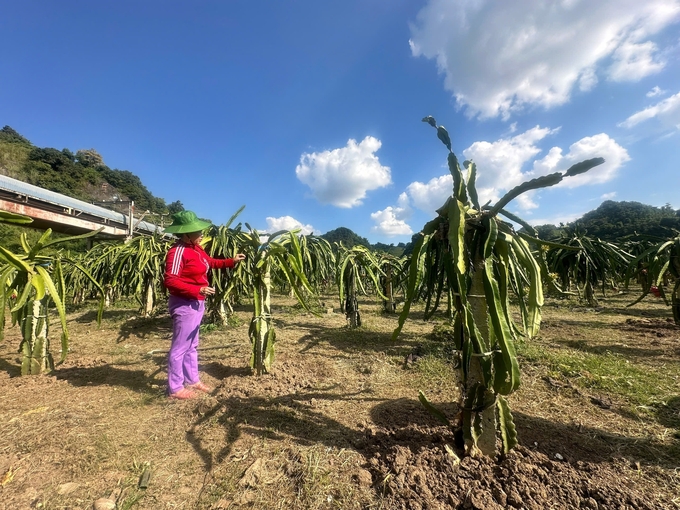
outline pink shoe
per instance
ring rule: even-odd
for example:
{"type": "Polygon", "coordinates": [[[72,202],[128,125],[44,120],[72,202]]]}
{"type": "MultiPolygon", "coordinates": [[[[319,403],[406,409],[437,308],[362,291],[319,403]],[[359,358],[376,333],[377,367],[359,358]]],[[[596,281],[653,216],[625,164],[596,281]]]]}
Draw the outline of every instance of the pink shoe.
{"type": "Polygon", "coordinates": [[[191,399],[196,397],[195,393],[185,388],[183,388],[178,391],[174,393],[169,394],[168,398],[174,399],[178,399],[182,400],[191,399]]]}
{"type": "Polygon", "coordinates": [[[213,388],[208,386],[205,384],[199,381],[199,382],[192,385],[189,385],[186,387],[192,390],[197,390],[202,392],[209,393],[213,391],[213,388]]]}

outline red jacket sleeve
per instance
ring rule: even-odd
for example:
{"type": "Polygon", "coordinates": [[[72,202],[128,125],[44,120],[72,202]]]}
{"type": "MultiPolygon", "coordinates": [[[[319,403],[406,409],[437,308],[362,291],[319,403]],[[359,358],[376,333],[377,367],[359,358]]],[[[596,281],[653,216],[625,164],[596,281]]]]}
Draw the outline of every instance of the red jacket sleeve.
{"type": "Polygon", "coordinates": [[[211,269],[216,269],[233,268],[236,264],[235,260],[231,258],[223,259],[212,259],[201,247],[201,251],[204,255],[211,269]]]}
{"type": "Polygon", "coordinates": [[[201,285],[188,282],[181,278],[182,271],[184,264],[183,256],[184,248],[182,245],[174,245],[168,252],[165,264],[164,283],[170,294],[189,299],[199,299],[201,285]]]}
{"type": "Polygon", "coordinates": [[[209,261],[210,268],[214,269],[233,268],[236,264],[235,260],[231,258],[223,259],[216,259],[208,258],[208,263],[209,261]]]}

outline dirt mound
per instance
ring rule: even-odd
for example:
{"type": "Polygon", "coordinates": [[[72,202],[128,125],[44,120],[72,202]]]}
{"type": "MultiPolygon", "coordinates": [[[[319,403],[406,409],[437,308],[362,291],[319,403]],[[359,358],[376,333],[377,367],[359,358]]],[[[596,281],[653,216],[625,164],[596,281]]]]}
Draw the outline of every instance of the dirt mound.
{"type": "Polygon", "coordinates": [[[654,501],[649,495],[640,492],[638,483],[607,467],[580,461],[573,464],[552,460],[543,454],[520,446],[498,461],[485,458],[456,458],[441,447],[424,447],[415,453],[405,446],[394,445],[385,456],[376,455],[370,462],[378,479],[383,480],[383,489],[389,502],[387,507],[397,509],[468,509],[487,510],[514,508],[543,510],[548,508],[625,509],[645,509],[674,508],[669,501],[654,501]]]}

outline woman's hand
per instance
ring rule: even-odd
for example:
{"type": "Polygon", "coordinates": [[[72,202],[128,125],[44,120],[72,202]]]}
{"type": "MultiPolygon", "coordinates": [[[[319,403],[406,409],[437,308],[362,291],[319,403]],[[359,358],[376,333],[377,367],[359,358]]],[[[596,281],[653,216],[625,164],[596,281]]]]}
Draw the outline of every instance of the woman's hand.
{"type": "Polygon", "coordinates": [[[244,254],[238,253],[240,254],[236,254],[233,258],[234,261],[238,263],[239,262],[245,260],[246,257],[245,254],[244,254]]]}
{"type": "Polygon", "coordinates": [[[215,290],[213,287],[209,287],[205,286],[207,287],[201,287],[199,291],[199,294],[204,296],[213,295],[215,294],[215,290]]]}

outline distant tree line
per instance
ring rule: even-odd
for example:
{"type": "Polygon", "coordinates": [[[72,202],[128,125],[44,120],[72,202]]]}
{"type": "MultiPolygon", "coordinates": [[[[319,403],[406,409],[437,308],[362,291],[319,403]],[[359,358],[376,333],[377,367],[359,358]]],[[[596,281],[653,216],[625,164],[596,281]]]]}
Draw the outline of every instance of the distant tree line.
{"type": "Polygon", "coordinates": [[[397,256],[402,256],[407,245],[403,242],[396,245],[392,244],[379,243],[371,244],[369,240],[358,235],[350,229],[345,227],[339,227],[320,236],[333,245],[333,243],[342,243],[346,248],[350,249],[355,246],[362,246],[370,249],[376,252],[382,252],[397,256]]]}
{"type": "Polygon", "coordinates": [[[566,225],[562,224],[558,226],[549,224],[534,226],[540,238],[548,240],[556,240],[563,232],[565,227],[577,227],[592,237],[597,237],[608,242],[617,242],[634,236],[650,236],[664,238],[672,236],[674,231],[680,231],[680,210],[674,210],[669,203],[661,207],[657,207],[632,201],[624,201],[618,202],[609,200],[604,202],[596,209],[587,213],[579,219],[566,225]]]}

